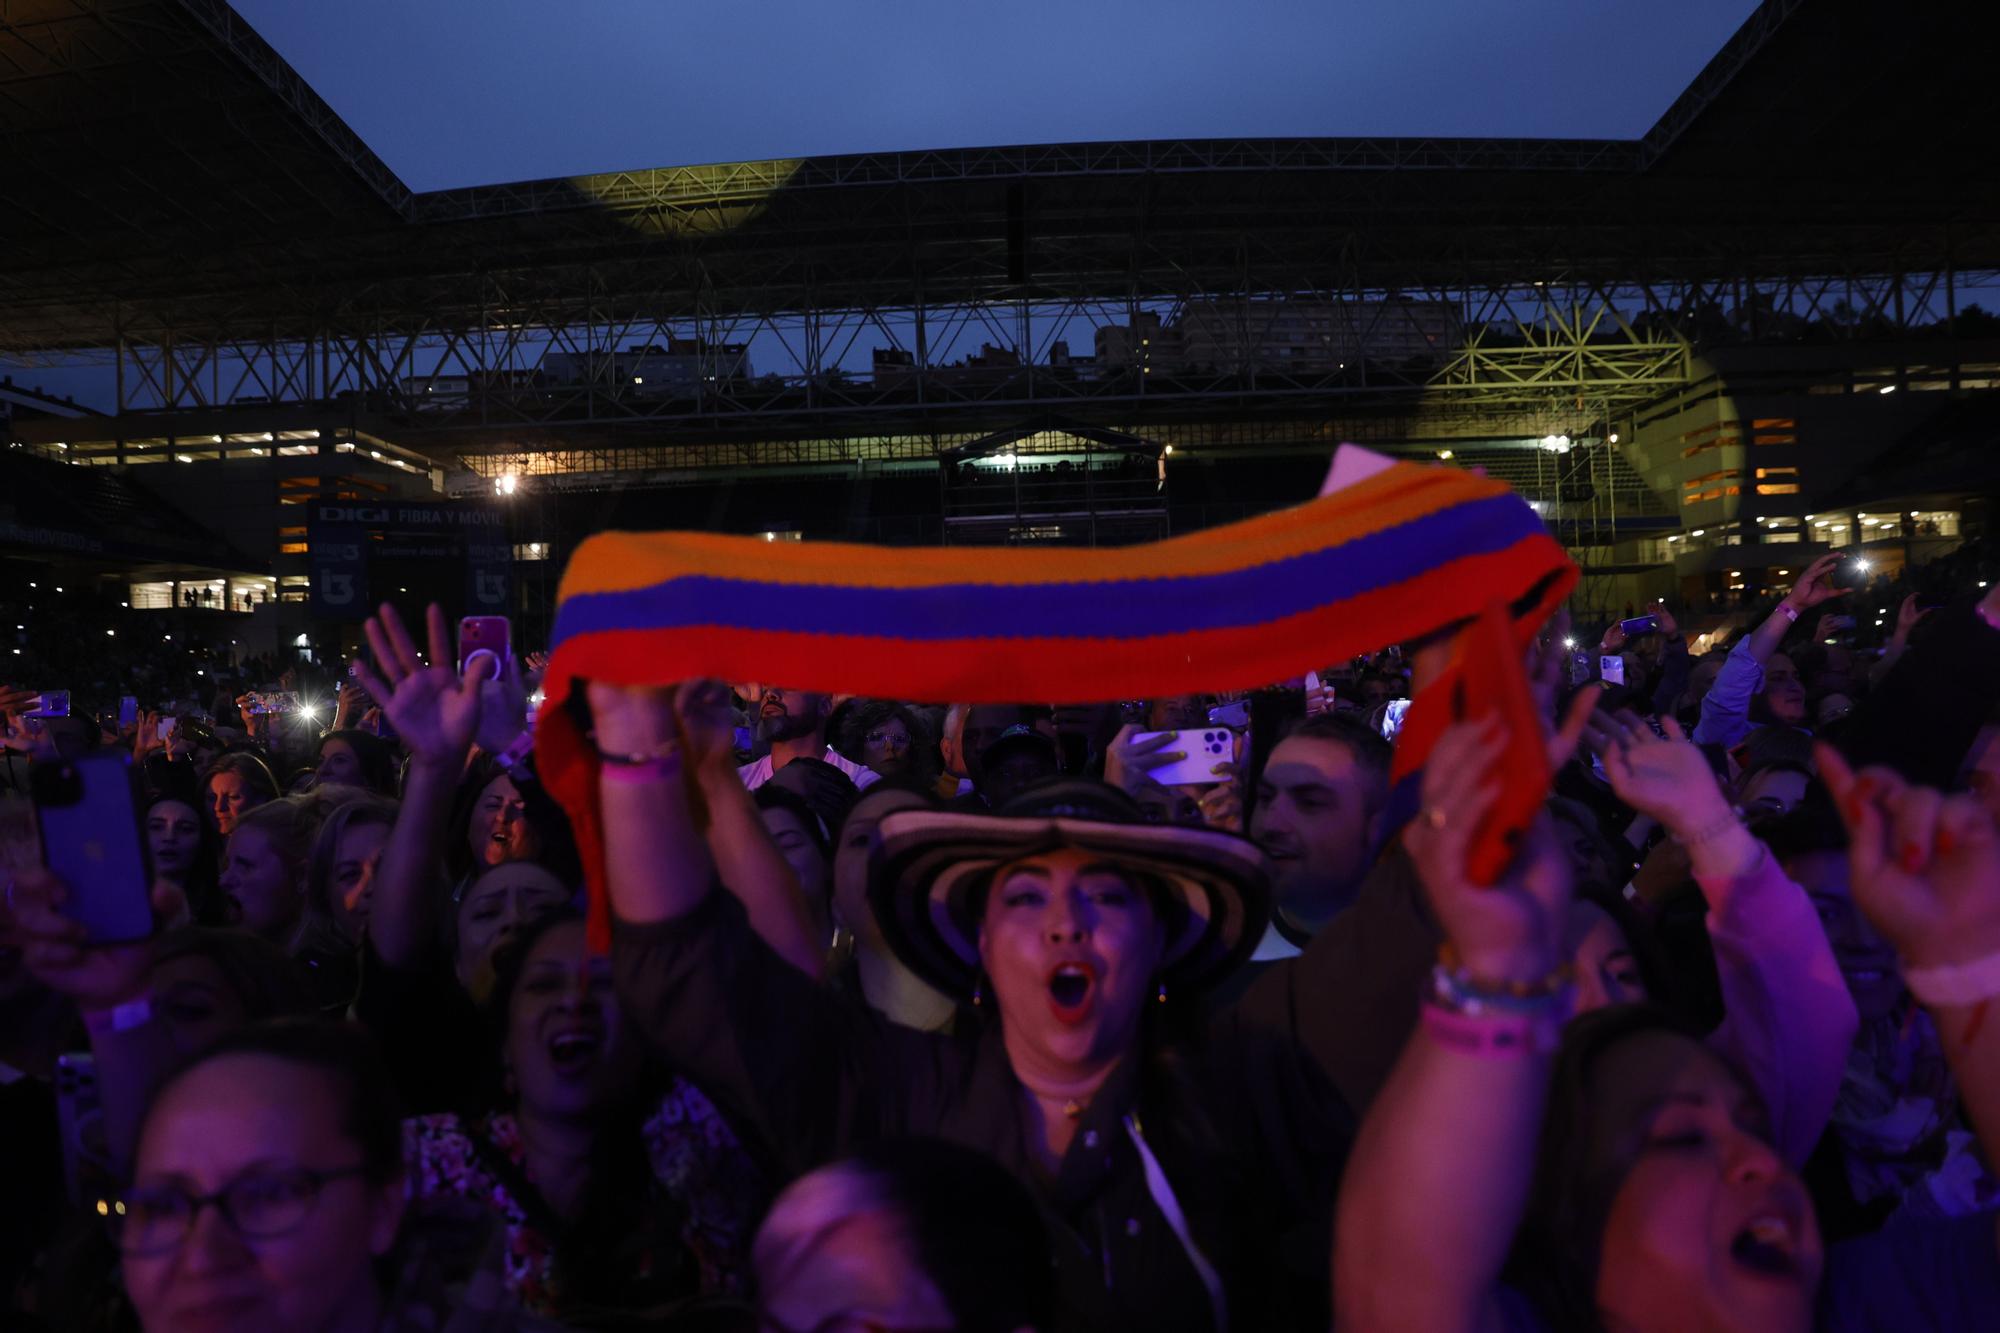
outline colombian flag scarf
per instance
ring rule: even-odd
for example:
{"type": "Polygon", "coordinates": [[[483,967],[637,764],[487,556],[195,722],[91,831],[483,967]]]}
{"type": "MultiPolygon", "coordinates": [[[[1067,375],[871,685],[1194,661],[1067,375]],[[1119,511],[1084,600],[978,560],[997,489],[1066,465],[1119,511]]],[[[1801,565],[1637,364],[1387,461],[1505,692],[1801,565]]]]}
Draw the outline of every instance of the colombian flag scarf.
{"type": "MultiPolygon", "coordinates": [[[[1503,484],[1463,470],[1389,461],[1345,446],[1323,495],[1296,507],[1149,545],[1106,549],[1007,547],[885,548],[851,544],[785,543],[693,532],[600,533],[577,548],[563,577],[536,743],[539,774],[574,822],[590,892],[592,943],[609,947],[595,758],[567,702],[581,680],[663,685],[695,677],[776,682],[790,688],[935,703],[1068,703],[1257,687],[1443,629],[1498,601],[1512,608],[1523,645],[1574,585],[1577,571],[1537,515],[1503,484]],[[1357,462],[1356,479],[1340,485],[1343,462],[1357,462]]],[[[1397,774],[1414,772],[1436,731],[1414,707],[1398,748],[1397,774]]]]}

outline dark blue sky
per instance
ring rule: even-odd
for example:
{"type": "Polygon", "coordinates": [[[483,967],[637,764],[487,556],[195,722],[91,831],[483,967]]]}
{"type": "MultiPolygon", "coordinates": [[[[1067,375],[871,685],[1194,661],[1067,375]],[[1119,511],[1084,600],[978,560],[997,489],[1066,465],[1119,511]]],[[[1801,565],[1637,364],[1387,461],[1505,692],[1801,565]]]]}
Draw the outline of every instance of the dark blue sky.
{"type": "Polygon", "coordinates": [[[1318,135],[1635,137],[1643,133],[1754,8],[1754,0],[1387,0],[634,0],[338,0],[233,0],[237,8],[411,187],[420,190],[607,170],[862,151],[1098,139],[1318,135]]]}

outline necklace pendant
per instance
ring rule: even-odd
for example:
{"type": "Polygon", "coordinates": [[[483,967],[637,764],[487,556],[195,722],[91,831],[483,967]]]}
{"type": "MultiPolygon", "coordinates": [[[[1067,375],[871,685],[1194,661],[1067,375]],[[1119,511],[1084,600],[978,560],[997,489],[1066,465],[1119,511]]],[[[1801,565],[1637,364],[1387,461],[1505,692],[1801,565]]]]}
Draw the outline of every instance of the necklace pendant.
{"type": "Polygon", "coordinates": [[[1065,1102],[1063,1109],[1065,1116],[1072,1121],[1080,1118],[1086,1108],[1086,1103],[1076,1099],[1070,1099],[1065,1102]]]}

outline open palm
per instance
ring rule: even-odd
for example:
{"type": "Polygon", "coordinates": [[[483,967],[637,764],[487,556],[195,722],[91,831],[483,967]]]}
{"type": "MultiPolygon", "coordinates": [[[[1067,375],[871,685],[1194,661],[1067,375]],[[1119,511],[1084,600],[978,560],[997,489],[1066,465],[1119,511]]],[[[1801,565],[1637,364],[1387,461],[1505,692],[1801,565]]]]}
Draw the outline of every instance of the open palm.
{"type": "Polygon", "coordinates": [[[481,713],[481,684],[488,674],[484,661],[474,663],[461,674],[453,670],[444,612],[434,603],[428,609],[429,665],[420,655],[394,608],[386,604],[366,623],[366,633],[376,661],[373,669],[364,659],[356,662],[355,676],[378,703],[413,757],[436,761],[463,760],[478,727],[481,713]]]}

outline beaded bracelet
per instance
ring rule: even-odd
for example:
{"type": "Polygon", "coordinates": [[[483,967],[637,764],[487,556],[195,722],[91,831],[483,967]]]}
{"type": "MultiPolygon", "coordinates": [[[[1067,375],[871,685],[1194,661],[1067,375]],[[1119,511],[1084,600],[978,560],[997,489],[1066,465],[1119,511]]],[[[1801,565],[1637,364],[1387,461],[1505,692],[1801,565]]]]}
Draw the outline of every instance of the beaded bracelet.
{"type": "Polygon", "coordinates": [[[1724,817],[1684,835],[1680,833],[1669,833],[1672,840],[1683,846],[1692,847],[1723,836],[1742,825],[1741,816],[1732,808],[1724,817]]]}
{"type": "Polygon", "coordinates": [[[1494,1016],[1536,1017],[1551,1016],[1559,1022],[1567,1019],[1574,1003],[1574,988],[1569,967],[1561,968],[1540,982],[1497,989],[1475,982],[1464,973],[1441,963],[1434,969],[1425,997],[1427,1002],[1449,1011],[1476,1018],[1494,1016]]]}

